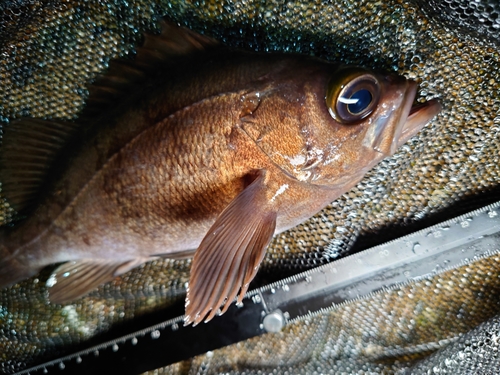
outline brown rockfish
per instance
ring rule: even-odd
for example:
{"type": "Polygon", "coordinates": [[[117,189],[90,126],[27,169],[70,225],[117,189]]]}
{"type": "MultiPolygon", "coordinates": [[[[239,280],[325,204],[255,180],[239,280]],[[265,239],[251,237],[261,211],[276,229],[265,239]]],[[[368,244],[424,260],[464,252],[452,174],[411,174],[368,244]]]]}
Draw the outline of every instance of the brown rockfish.
{"type": "Polygon", "coordinates": [[[206,37],[164,22],[161,35],[147,36],[134,61],[119,61],[112,64],[108,74],[92,85],[87,106],[76,123],[30,119],[19,120],[5,127],[0,156],[0,179],[4,196],[24,218],[14,225],[2,228],[0,232],[0,288],[34,275],[47,265],[65,261],[47,281],[50,299],[58,304],[70,301],[141,264],[158,257],[179,258],[194,255],[186,301],[186,324],[211,320],[220,309],[225,311],[238,294],[241,300],[256,272],[273,235],[293,227],[307,219],[359,182],[367,171],[413,136],[440,111],[440,104],[434,100],[413,106],[418,84],[400,76],[332,63],[305,56],[285,54],[262,54],[231,50],[206,37]]]}

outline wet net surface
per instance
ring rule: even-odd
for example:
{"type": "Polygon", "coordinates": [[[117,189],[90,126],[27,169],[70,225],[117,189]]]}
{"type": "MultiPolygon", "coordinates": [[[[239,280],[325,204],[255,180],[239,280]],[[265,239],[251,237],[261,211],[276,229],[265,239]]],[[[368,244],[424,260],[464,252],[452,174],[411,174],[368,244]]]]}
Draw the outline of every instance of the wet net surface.
{"type": "MultiPolygon", "coordinates": [[[[394,155],[372,170],[360,184],[307,222],[273,239],[254,285],[266,283],[330,261],[437,220],[447,218],[500,197],[500,58],[495,40],[499,40],[498,4],[479,1],[476,13],[467,11],[461,1],[426,2],[425,6],[416,1],[296,2],[260,1],[226,2],[159,2],[9,1],[0,4],[0,121],[5,125],[19,117],[76,119],[86,100],[88,84],[105,70],[110,59],[133,54],[134,46],[140,44],[142,31],[158,29],[157,16],[163,16],[218,39],[231,46],[252,50],[299,52],[337,61],[397,72],[420,82],[420,99],[441,98],[445,110],[432,123],[394,155]]],[[[265,335],[150,373],[394,373],[405,371],[417,373],[488,373],[498,359],[499,258],[493,256],[431,279],[368,299],[319,317],[290,325],[282,333],[265,335]]],[[[61,355],[117,324],[169,306],[184,297],[190,261],[155,261],[129,273],[68,306],[49,305],[44,284],[50,270],[0,293],[0,369],[8,374],[46,359],[61,355]]],[[[0,215],[5,224],[17,218],[5,200],[0,215]]]]}

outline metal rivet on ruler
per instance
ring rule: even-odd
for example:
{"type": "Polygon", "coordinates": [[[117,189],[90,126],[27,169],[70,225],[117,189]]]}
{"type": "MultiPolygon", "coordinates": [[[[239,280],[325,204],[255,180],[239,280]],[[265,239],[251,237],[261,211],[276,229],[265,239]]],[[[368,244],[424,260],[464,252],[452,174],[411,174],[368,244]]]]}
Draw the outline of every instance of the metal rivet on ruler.
{"type": "Polygon", "coordinates": [[[284,326],[285,324],[285,319],[281,311],[277,310],[273,312],[268,314],[264,317],[263,323],[264,329],[268,332],[280,332],[284,326]]]}

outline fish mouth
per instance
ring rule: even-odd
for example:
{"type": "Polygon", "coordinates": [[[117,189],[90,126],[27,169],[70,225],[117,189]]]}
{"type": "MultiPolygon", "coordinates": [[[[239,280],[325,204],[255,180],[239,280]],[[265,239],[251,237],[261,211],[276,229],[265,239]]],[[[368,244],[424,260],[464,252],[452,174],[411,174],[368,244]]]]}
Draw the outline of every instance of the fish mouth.
{"type": "Polygon", "coordinates": [[[441,111],[442,107],[440,103],[436,98],[423,103],[413,103],[417,92],[418,85],[414,82],[410,81],[410,85],[405,96],[405,102],[403,108],[399,126],[401,130],[396,142],[394,142],[394,151],[405,143],[416,134],[427,124],[441,111]]]}
{"type": "Polygon", "coordinates": [[[418,88],[417,82],[401,79],[395,82],[389,83],[388,95],[384,100],[393,104],[386,106],[381,106],[381,110],[378,115],[374,116],[374,119],[364,138],[363,145],[377,151],[385,157],[392,155],[406,142],[420,131],[441,109],[440,103],[435,99],[422,103],[414,103],[418,88]]]}

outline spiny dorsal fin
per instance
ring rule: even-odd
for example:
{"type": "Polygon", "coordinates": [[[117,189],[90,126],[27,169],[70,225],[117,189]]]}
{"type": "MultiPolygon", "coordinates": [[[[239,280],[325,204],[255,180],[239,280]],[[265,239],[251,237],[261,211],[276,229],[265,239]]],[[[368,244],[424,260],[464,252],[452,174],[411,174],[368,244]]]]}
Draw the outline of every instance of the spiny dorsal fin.
{"type": "Polygon", "coordinates": [[[158,70],[160,66],[164,69],[168,69],[168,66],[178,63],[179,59],[210,48],[216,47],[219,43],[212,39],[166,21],[160,21],[161,33],[157,35],[145,33],[144,38],[144,44],[136,49],[137,54],[133,60],[118,59],[110,62],[108,71],[93,84],[89,88],[89,96],[86,107],[80,118],[90,118],[100,113],[107,107],[121,97],[132,91],[158,70]]]}
{"type": "Polygon", "coordinates": [[[74,123],[58,121],[49,121],[37,119],[20,119],[3,128],[2,143],[0,147],[0,179],[3,194],[11,205],[17,212],[21,213],[30,207],[36,197],[55,158],[60,149],[64,146],[76,127],[74,123]]]}

